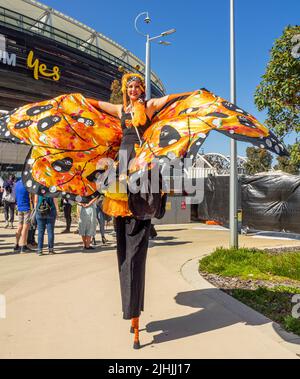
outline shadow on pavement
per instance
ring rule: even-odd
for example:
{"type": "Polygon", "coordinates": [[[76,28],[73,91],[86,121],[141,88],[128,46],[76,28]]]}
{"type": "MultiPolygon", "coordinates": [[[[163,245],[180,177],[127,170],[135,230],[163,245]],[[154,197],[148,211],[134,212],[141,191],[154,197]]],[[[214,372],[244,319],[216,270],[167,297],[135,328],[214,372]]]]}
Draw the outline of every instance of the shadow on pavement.
{"type": "MultiPolygon", "coordinates": [[[[148,333],[161,332],[153,337],[153,343],[161,343],[191,336],[226,327],[238,323],[243,323],[247,325],[262,325],[267,323],[267,320],[262,317],[257,317],[254,322],[254,315],[242,318],[223,306],[214,299],[216,294],[219,298],[220,293],[218,289],[203,289],[178,293],[175,298],[176,303],[182,305],[198,309],[197,311],[188,315],[151,322],[146,325],[146,329],[148,333]]],[[[285,331],[279,329],[277,324],[273,323],[274,330],[286,341],[285,331]]],[[[300,344],[299,340],[297,341],[291,341],[289,337],[289,342],[300,344]]]]}
{"type": "MultiPolygon", "coordinates": [[[[158,233],[163,232],[173,232],[187,230],[187,228],[170,229],[162,229],[158,228],[157,231],[158,233]]],[[[155,227],[160,225],[154,225],[155,227]]]]}
{"type": "Polygon", "coordinates": [[[150,240],[149,243],[149,248],[157,247],[162,246],[176,246],[188,244],[194,243],[191,241],[185,241],[171,242],[173,241],[167,242],[163,241],[160,243],[156,242],[156,238],[155,240],[150,240]]]}

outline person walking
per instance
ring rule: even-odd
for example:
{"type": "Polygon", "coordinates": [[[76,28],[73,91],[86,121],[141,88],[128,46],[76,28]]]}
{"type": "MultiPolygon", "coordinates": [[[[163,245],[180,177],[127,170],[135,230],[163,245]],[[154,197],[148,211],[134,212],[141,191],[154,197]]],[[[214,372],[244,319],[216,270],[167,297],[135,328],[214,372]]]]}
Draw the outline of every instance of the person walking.
{"type": "Polygon", "coordinates": [[[37,227],[36,217],[36,213],[34,203],[34,196],[32,196],[31,199],[31,208],[34,210],[31,212],[30,221],[30,226],[28,232],[27,242],[27,246],[30,247],[36,248],[37,247],[37,243],[35,240],[35,234],[37,227]]]}
{"type": "Polygon", "coordinates": [[[27,246],[27,242],[28,232],[30,225],[30,219],[31,211],[30,200],[30,196],[21,179],[16,182],[15,189],[15,196],[18,213],[18,229],[16,233],[16,245],[13,251],[23,253],[31,251],[31,249],[27,246]]]}
{"type": "Polygon", "coordinates": [[[6,223],[5,228],[8,228],[10,223],[11,228],[13,228],[14,219],[15,213],[15,207],[16,203],[15,194],[15,177],[14,175],[10,175],[8,180],[4,182],[3,191],[2,202],[3,200],[4,212],[5,221],[6,223]]]}
{"type": "Polygon", "coordinates": [[[80,207],[79,222],[79,235],[81,235],[83,243],[83,250],[91,250],[95,249],[91,246],[91,239],[95,236],[96,232],[97,217],[96,212],[96,204],[97,198],[93,198],[89,203],[79,203],[80,207]]]}
{"type": "Polygon", "coordinates": [[[48,254],[55,254],[54,249],[54,228],[57,215],[59,213],[58,202],[57,198],[54,198],[38,195],[35,198],[36,217],[38,232],[38,252],[37,250],[38,255],[43,256],[44,235],[47,228],[48,240],[48,254]]]}
{"type": "MultiPolygon", "coordinates": [[[[99,224],[101,237],[102,243],[104,245],[108,242],[105,236],[105,220],[108,216],[105,215],[102,209],[103,197],[103,195],[102,194],[96,202],[96,213],[98,224],[99,224]]],[[[96,237],[94,236],[92,240],[94,246],[95,244],[96,246],[96,237]]]]}
{"type": "Polygon", "coordinates": [[[61,201],[61,206],[63,209],[64,215],[66,222],[66,228],[60,233],[70,233],[70,231],[72,220],[71,211],[72,213],[72,204],[71,200],[64,198],[62,198],[61,201]]]}

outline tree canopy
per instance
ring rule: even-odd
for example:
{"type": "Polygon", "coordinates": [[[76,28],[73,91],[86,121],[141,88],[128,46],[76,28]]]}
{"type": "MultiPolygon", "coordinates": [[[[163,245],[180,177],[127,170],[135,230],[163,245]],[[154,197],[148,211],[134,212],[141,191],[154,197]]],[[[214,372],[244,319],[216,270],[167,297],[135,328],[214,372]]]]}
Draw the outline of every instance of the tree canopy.
{"type": "Polygon", "coordinates": [[[272,156],[267,150],[259,148],[253,147],[247,147],[246,152],[247,157],[247,161],[244,166],[245,170],[246,170],[246,174],[251,175],[253,175],[259,172],[262,172],[267,171],[271,169],[272,160],[272,156]]]}
{"type": "MultiPolygon", "coordinates": [[[[267,126],[274,130],[279,137],[284,137],[293,132],[300,133],[300,53],[300,43],[300,26],[287,26],[281,37],[276,39],[271,51],[271,56],[264,75],[261,82],[258,86],[255,93],[255,102],[259,110],[267,109],[267,118],[265,122],[267,126]]],[[[279,166],[288,171],[287,167],[289,163],[295,168],[298,167],[299,173],[300,161],[300,142],[296,138],[295,143],[289,147],[291,158],[278,158],[279,166]],[[279,162],[285,162],[284,165],[279,162]]]]}

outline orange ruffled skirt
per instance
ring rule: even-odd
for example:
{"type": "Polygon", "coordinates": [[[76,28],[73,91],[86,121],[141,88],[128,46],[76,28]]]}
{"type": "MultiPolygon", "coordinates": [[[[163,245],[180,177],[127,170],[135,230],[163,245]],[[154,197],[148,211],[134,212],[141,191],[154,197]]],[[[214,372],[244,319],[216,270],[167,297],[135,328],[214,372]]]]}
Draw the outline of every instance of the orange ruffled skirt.
{"type": "Polygon", "coordinates": [[[132,216],[132,214],[128,206],[128,200],[126,199],[122,199],[122,200],[114,198],[109,197],[109,196],[110,195],[106,194],[103,201],[102,208],[103,212],[108,215],[114,217],[122,216],[120,217],[132,216]]]}

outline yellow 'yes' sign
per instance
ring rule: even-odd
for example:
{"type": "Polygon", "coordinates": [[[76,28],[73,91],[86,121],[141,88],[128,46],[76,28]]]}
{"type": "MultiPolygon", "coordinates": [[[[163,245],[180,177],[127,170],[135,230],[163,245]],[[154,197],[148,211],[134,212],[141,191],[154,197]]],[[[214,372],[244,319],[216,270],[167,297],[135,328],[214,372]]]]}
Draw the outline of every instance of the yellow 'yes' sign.
{"type": "Polygon", "coordinates": [[[47,68],[46,64],[42,63],[39,62],[39,59],[35,58],[34,57],[34,53],[31,49],[27,57],[27,67],[31,69],[33,69],[33,74],[35,79],[37,80],[39,79],[39,75],[46,77],[52,78],[53,80],[58,81],[60,78],[60,71],[58,66],[53,66],[52,70],[48,71],[50,70],[47,68]]]}

